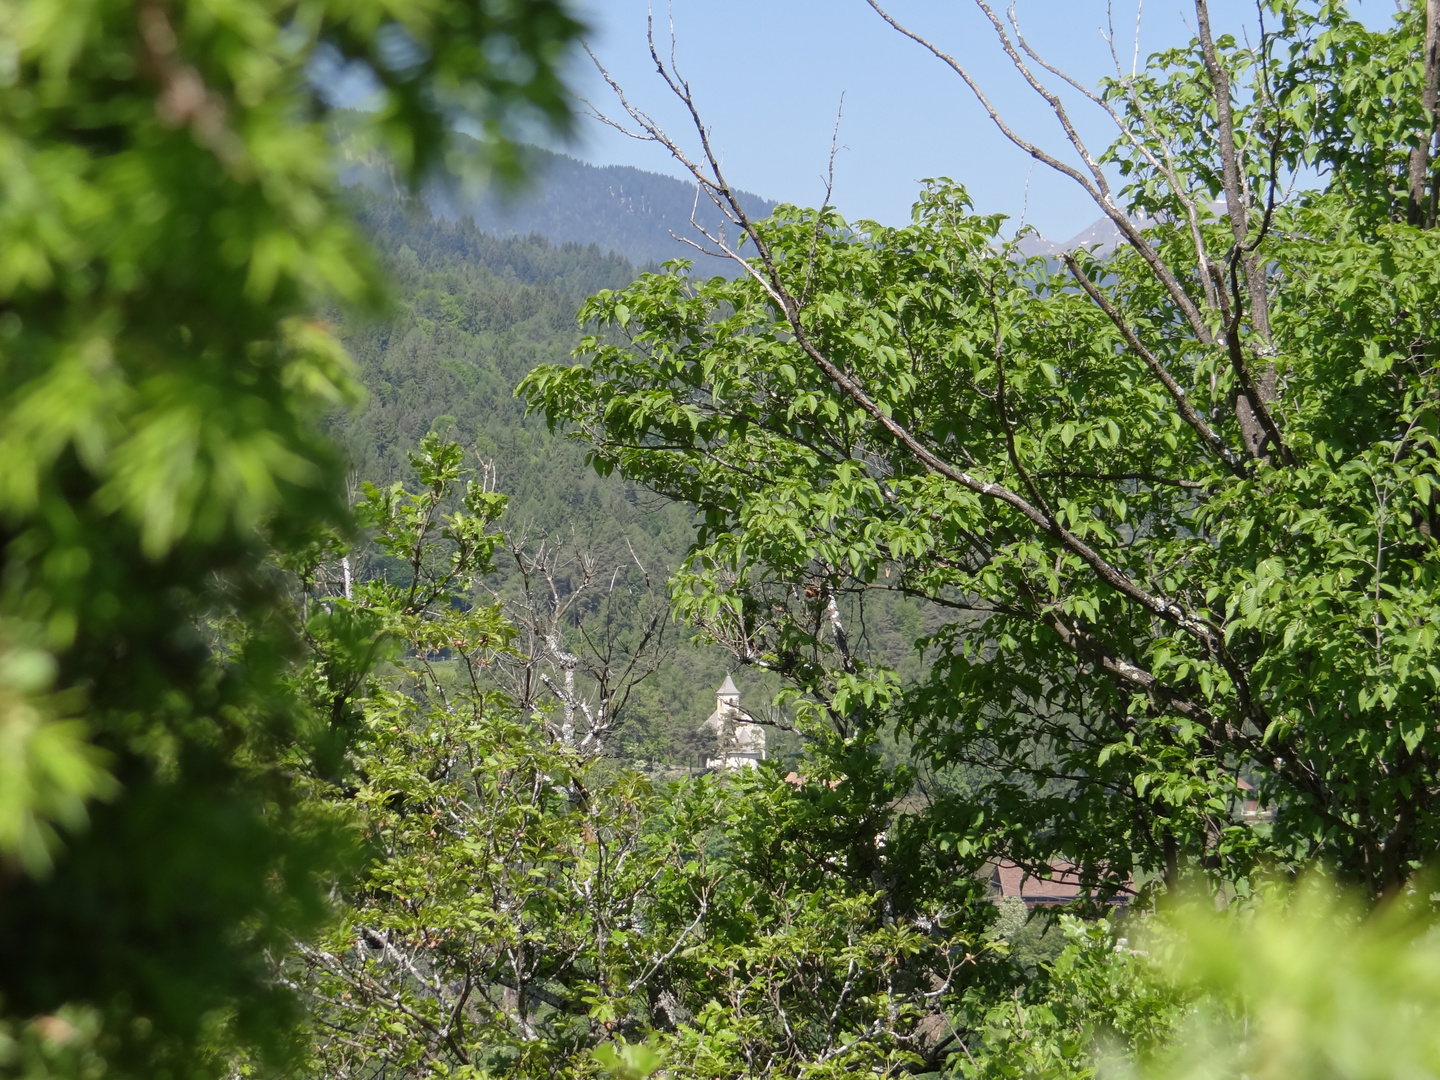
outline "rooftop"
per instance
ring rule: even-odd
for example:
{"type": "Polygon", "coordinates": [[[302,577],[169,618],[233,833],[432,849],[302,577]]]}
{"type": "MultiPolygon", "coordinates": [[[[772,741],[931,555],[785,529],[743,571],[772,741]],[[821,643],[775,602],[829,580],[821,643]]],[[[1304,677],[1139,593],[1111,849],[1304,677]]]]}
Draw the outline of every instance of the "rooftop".
{"type": "MultiPolygon", "coordinates": [[[[1048,877],[1037,876],[1018,864],[1007,861],[996,863],[991,883],[998,888],[1000,897],[1021,899],[1029,908],[1067,904],[1089,895],[1089,891],[1082,885],[1080,867],[1065,860],[1055,860],[1048,864],[1048,877]]],[[[1124,893],[1108,901],[1112,903],[1125,903],[1127,897],[1124,893]]]]}

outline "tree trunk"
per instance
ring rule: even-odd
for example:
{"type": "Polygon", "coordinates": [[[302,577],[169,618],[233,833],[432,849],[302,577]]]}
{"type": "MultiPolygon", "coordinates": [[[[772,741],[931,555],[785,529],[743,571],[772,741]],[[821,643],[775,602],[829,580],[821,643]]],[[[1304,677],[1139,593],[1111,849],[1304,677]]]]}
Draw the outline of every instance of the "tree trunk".
{"type": "Polygon", "coordinates": [[[1426,228],[1435,228],[1435,204],[1430,188],[1430,171],[1431,153],[1437,126],[1437,95],[1440,88],[1440,43],[1437,39],[1437,32],[1440,28],[1440,0],[1425,0],[1424,83],[1422,91],[1423,125],[1418,132],[1417,144],[1410,152],[1408,178],[1409,182],[1408,221],[1410,225],[1426,228]]]}
{"type": "MultiPolygon", "coordinates": [[[[1278,380],[1274,362],[1264,268],[1254,253],[1244,252],[1250,231],[1249,196],[1241,167],[1240,150],[1235,134],[1229,77],[1216,50],[1211,29],[1207,0],[1195,0],[1198,34],[1215,101],[1226,211],[1236,246],[1232,256],[1239,260],[1245,285],[1244,298],[1237,292],[1233,299],[1238,308],[1248,302],[1248,320],[1252,331],[1259,340],[1258,354],[1262,359],[1252,387],[1241,389],[1234,408],[1247,450],[1253,457],[1266,456],[1262,448],[1270,438],[1262,412],[1278,395],[1278,380]]],[[[1224,280],[1214,282],[1218,290],[1228,289],[1224,280]]],[[[1232,360],[1237,366],[1245,362],[1233,353],[1232,360]]],[[[1434,5],[1440,0],[1427,0],[1434,5]]]]}
{"type": "Polygon", "coordinates": [[[1164,865],[1164,883],[1167,895],[1173,896],[1177,893],[1179,886],[1179,850],[1177,841],[1172,831],[1167,827],[1162,835],[1164,865]]]}

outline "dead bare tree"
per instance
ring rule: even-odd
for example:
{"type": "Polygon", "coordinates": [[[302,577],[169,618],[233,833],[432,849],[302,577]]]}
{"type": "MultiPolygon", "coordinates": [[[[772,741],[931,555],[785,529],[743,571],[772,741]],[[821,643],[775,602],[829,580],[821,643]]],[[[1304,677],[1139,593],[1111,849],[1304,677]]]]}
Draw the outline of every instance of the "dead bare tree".
{"type": "Polygon", "coordinates": [[[616,730],[633,690],[663,663],[672,647],[667,640],[668,606],[664,593],[627,540],[625,560],[608,560],[579,541],[578,536],[544,535],[534,541],[524,527],[507,538],[508,583],[491,584],[492,595],[503,604],[521,636],[516,655],[500,659],[506,686],[518,706],[525,709],[558,708],[558,721],[547,724],[553,738],[586,754],[600,754],[616,730]]]}

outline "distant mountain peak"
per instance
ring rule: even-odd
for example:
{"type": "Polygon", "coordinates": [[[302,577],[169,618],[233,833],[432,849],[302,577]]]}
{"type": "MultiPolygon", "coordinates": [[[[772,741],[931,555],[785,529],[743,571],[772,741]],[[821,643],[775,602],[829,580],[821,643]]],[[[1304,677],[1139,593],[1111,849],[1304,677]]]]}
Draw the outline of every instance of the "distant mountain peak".
{"type": "MultiPolygon", "coordinates": [[[[1017,246],[1021,253],[1027,256],[1051,256],[1082,249],[1096,249],[1101,256],[1111,254],[1123,241],[1123,236],[1118,226],[1108,216],[1102,216],[1071,238],[1062,242],[1054,242],[1036,233],[1023,238],[1017,246]]],[[[1153,223],[1148,217],[1140,216],[1131,219],[1143,229],[1153,223]]]]}
{"type": "MultiPolygon", "coordinates": [[[[477,187],[453,175],[440,176],[426,186],[424,197],[435,216],[453,221],[470,217],[480,231],[501,237],[539,235],[557,245],[577,243],[622,255],[638,266],[684,257],[697,262],[697,271],[708,276],[730,270],[722,259],[708,257],[683,240],[710,247],[702,233],[692,223],[692,213],[700,224],[716,235],[728,230],[727,241],[735,242],[734,230],[707,198],[696,199],[695,187],[673,177],[621,165],[594,165],[561,153],[532,148],[527,152],[533,172],[531,182],[519,193],[504,193],[492,188],[477,187]]],[[[386,172],[373,164],[359,162],[346,171],[345,180],[385,191],[389,182],[386,172]]],[[[738,196],[747,213],[759,220],[773,212],[776,202],[742,191],[738,196]]]]}
{"type": "MultiPolygon", "coordinates": [[[[1028,256],[1051,256],[1084,248],[1091,249],[1098,245],[1097,253],[1102,256],[1109,255],[1125,241],[1118,226],[1107,216],[1102,216],[1065,242],[1054,242],[1034,232],[1020,241],[1018,247],[1022,254],[1028,256]]],[[[1143,230],[1151,227],[1157,222],[1146,214],[1130,215],[1130,220],[1143,230]]],[[[1211,204],[1209,209],[1215,216],[1225,215],[1225,203],[1221,200],[1211,204]]]]}

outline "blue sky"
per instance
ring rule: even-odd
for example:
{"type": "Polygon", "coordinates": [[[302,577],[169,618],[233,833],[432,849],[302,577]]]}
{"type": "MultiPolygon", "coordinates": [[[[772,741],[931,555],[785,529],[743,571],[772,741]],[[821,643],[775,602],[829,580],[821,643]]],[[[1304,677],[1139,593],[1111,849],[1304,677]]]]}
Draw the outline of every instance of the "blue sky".
{"type": "MultiPolygon", "coordinates": [[[[819,202],[837,108],[844,93],[834,199],[844,216],[896,223],[907,220],[920,178],[945,175],[967,185],[979,211],[1021,216],[1051,239],[1066,239],[1099,215],[1075,184],[1036,165],[999,135],[959,79],[921,49],[888,29],[863,0],[673,0],[679,65],[695,93],[732,183],[770,198],[810,204],[819,202]]],[[[891,0],[890,12],[969,66],[993,100],[1027,136],[1049,148],[1062,148],[1060,132],[1044,105],[1019,81],[977,8],[967,0],[891,0]]],[[[592,28],[591,45],[631,98],[677,132],[684,131],[683,120],[655,75],[645,47],[646,0],[584,0],[579,6],[592,28]]],[[[1016,0],[1021,29],[1037,52],[1090,85],[1115,68],[1102,32],[1107,24],[1107,0],[1016,0]]],[[[626,139],[592,121],[584,123],[572,153],[587,160],[679,174],[661,149],[626,139]]],[[[1141,63],[1147,54],[1190,39],[1193,23],[1193,0],[1143,0],[1139,39],[1141,63]]],[[[1210,0],[1215,32],[1256,35],[1255,0],[1210,0]]],[[[1137,0],[1113,0],[1116,52],[1127,71],[1134,53],[1137,0]]],[[[1110,139],[1099,110],[1076,105],[1076,118],[1099,151],[1110,139]]],[[[576,88],[605,110],[615,105],[592,71],[577,69],[576,88]]],[[[1389,20],[1394,0],[1364,0],[1355,7],[1372,26],[1389,20]]],[[[663,0],[656,0],[657,23],[667,16],[663,0]]]]}

